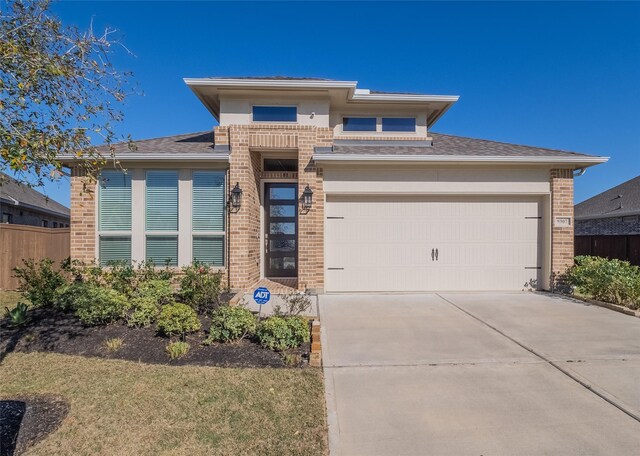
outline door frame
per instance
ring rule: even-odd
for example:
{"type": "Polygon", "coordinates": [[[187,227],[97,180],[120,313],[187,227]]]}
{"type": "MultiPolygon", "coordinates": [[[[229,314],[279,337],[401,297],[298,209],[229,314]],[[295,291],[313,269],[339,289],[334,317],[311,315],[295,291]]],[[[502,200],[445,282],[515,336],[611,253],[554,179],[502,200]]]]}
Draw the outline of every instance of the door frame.
{"type": "MultiPolygon", "coordinates": [[[[260,259],[259,261],[260,279],[267,278],[265,274],[265,262],[266,260],[264,248],[266,215],[265,206],[265,183],[283,183],[296,184],[296,194],[298,197],[299,190],[298,179],[294,178],[283,178],[281,179],[271,178],[260,179],[260,232],[259,236],[260,242],[260,259]]],[[[296,240],[296,258],[298,257],[299,247],[299,233],[296,240]]],[[[299,264],[296,264],[297,269],[297,273],[299,276],[299,264]]],[[[299,222],[299,214],[298,212],[298,224],[299,222]]]]}

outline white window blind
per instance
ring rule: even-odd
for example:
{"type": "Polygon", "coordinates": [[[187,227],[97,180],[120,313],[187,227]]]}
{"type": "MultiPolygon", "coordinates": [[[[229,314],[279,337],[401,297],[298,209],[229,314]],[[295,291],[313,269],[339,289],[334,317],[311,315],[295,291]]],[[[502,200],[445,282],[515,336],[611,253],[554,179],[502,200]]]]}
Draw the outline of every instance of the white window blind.
{"type": "Polygon", "coordinates": [[[146,231],[178,231],[178,172],[174,170],[155,170],[146,172],[146,231]]]}

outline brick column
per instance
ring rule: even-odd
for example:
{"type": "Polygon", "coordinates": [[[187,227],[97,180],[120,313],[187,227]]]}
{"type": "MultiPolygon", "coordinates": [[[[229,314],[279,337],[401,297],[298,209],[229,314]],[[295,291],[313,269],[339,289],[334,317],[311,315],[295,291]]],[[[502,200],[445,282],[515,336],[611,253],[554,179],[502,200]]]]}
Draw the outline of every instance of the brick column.
{"type": "Polygon", "coordinates": [[[96,203],[95,199],[96,195],[96,185],[91,179],[87,177],[82,169],[78,167],[74,167],[71,171],[71,190],[70,219],[71,217],[70,230],[71,241],[70,250],[70,255],[72,260],[78,260],[87,263],[93,262],[97,255],[95,242],[96,236],[96,203]]]}
{"type": "Polygon", "coordinates": [[[574,263],[574,224],[573,169],[550,169],[551,192],[552,234],[551,257],[551,288],[560,291],[566,290],[567,286],[564,276],[566,272],[574,263]],[[568,218],[569,224],[565,223],[568,218]]]}

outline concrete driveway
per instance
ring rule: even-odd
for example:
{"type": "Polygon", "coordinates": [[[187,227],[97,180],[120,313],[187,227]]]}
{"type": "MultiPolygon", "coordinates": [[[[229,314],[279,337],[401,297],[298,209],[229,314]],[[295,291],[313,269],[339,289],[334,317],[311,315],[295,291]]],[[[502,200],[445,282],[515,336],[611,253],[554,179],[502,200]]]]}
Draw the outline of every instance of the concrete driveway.
{"type": "Polygon", "coordinates": [[[331,455],[537,455],[542,454],[583,455],[640,455],[640,319],[557,297],[530,293],[494,294],[459,294],[389,295],[327,295],[320,298],[330,443],[331,455]]]}

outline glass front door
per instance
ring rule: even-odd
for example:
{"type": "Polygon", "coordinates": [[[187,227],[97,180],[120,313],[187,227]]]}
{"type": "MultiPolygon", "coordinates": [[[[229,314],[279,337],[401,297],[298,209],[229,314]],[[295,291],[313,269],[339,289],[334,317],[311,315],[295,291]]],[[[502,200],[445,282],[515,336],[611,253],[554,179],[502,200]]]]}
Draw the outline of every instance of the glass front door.
{"type": "Polygon", "coordinates": [[[265,183],[265,233],[264,237],[265,265],[265,276],[274,278],[287,277],[297,277],[298,245],[298,208],[297,183],[265,183]]]}

